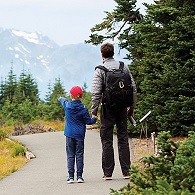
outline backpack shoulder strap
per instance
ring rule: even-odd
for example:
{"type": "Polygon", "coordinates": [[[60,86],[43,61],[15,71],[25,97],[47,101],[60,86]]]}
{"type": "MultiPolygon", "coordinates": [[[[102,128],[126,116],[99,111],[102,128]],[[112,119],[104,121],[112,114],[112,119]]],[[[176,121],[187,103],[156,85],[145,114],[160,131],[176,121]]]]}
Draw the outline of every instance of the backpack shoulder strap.
{"type": "Polygon", "coordinates": [[[124,62],[120,61],[118,62],[120,63],[119,68],[121,70],[123,70],[124,66],[124,62]]]}
{"type": "Polygon", "coordinates": [[[96,65],[95,70],[98,68],[105,71],[106,72],[110,71],[104,66],[100,65],[98,66],[97,67],[96,65]]]}
{"type": "Polygon", "coordinates": [[[104,80],[102,88],[103,93],[105,91],[105,87],[106,79],[107,72],[109,72],[109,71],[105,66],[99,65],[100,66],[96,66],[95,69],[96,70],[98,68],[104,71],[105,72],[105,76],[103,78],[104,80]]]}
{"type": "MultiPolygon", "coordinates": [[[[97,67],[96,65],[95,70],[98,68],[105,71],[106,72],[110,71],[104,66],[100,65],[98,66],[97,67]]],[[[118,62],[120,63],[119,68],[121,70],[123,70],[124,66],[124,62],[120,61],[118,62]]]]}

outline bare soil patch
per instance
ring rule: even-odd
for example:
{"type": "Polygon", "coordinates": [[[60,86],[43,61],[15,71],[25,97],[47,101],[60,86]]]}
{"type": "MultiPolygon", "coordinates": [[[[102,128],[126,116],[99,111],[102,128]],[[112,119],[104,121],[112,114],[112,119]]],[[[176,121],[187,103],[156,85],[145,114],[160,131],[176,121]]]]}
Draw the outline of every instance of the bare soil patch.
{"type": "MultiPolygon", "coordinates": [[[[132,164],[137,165],[141,164],[140,163],[140,160],[144,157],[154,155],[156,152],[156,147],[157,147],[152,140],[151,137],[149,138],[140,139],[138,138],[133,138],[129,141],[131,141],[130,146],[131,144],[131,160],[132,164]]],[[[186,137],[174,137],[170,139],[175,142],[181,142],[188,138],[186,137]]]]}
{"type": "Polygon", "coordinates": [[[132,164],[137,165],[138,165],[141,159],[146,156],[150,156],[155,154],[155,147],[156,147],[151,139],[152,138],[145,139],[147,138],[141,139],[137,138],[133,138],[130,140],[131,150],[131,160],[132,164]]]}

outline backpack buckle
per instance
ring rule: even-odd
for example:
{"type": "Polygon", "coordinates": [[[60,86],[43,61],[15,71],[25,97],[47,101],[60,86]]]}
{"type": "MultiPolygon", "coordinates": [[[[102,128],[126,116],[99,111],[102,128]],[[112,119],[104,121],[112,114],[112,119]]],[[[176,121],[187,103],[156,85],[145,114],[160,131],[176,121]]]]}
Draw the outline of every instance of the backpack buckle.
{"type": "Polygon", "coordinates": [[[124,84],[123,81],[119,81],[119,86],[121,89],[124,88],[124,84]]]}

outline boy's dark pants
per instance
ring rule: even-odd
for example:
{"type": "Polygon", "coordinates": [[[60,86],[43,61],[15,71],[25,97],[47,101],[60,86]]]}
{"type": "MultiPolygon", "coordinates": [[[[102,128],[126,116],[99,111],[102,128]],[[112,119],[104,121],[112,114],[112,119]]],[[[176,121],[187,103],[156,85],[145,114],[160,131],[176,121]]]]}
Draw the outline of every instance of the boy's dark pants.
{"type": "Polygon", "coordinates": [[[106,110],[101,109],[101,121],[100,134],[102,146],[102,167],[104,174],[104,176],[111,177],[114,169],[115,163],[114,157],[113,140],[113,128],[116,123],[117,133],[118,147],[119,159],[121,167],[122,173],[125,176],[129,175],[130,163],[130,153],[128,140],[127,123],[127,109],[121,109],[113,110],[106,107],[103,108],[106,110]],[[106,113],[106,117],[102,116],[106,113]]]}
{"type": "Polygon", "coordinates": [[[77,140],[73,138],[66,137],[66,143],[67,161],[69,177],[74,177],[74,173],[75,171],[74,166],[75,168],[75,158],[76,158],[77,176],[77,177],[80,176],[82,177],[84,164],[84,140],[77,140]]]}

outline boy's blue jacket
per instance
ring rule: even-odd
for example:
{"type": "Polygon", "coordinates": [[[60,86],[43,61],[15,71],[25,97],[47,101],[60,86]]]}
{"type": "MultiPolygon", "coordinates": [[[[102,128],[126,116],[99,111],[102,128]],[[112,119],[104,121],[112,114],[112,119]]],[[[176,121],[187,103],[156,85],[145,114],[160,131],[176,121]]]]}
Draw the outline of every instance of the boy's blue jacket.
{"type": "Polygon", "coordinates": [[[78,140],[83,140],[85,137],[86,128],[86,124],[91,125],[89,124],[93,124],[96,122],[96,118],[91,118],[89,114],[88,109],[83,105],[81,101],[77,100],[69,101],[65,98],[64,97],[60,97],[58,100],[62,105],[64,109],[66,118],[65,126],[64,131],[64,135],[68,137],[77,139],[78,140]]]}

